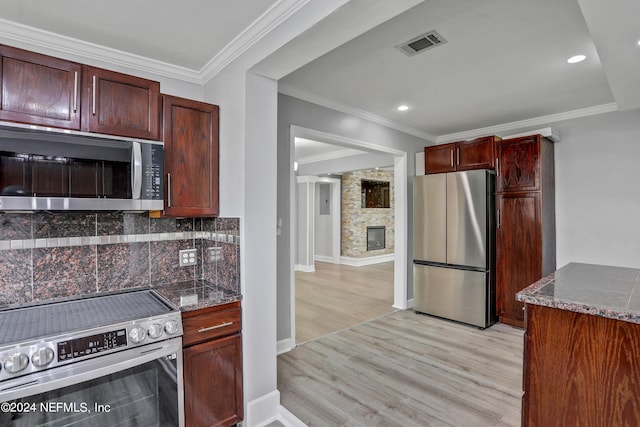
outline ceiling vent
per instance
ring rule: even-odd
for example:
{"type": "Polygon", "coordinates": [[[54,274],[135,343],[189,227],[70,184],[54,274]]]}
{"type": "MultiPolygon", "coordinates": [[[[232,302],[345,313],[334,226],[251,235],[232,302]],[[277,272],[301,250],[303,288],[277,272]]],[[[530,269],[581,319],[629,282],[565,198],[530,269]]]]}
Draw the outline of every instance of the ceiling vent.
{"type": "Polygon", "coordinates": [[[414,38],[406,42],[396,46],[395,47],[407,55],[412,56],[442,44],[447,43],[445,39],[435,31],[431,31],[414,38]]]}

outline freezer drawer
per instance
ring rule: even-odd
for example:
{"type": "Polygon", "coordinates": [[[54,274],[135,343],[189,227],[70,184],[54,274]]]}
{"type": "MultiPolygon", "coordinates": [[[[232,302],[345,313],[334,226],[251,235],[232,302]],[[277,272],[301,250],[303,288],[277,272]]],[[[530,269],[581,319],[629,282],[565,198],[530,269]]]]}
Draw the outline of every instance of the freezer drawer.
{"type": "Polygon", "coordinates": [[[487,295],[488,272],[470,271],[451,268],[414,264],[414,309],[419,312],[465,323],[484,328],[490,325],[488,312],[487,295]]]}

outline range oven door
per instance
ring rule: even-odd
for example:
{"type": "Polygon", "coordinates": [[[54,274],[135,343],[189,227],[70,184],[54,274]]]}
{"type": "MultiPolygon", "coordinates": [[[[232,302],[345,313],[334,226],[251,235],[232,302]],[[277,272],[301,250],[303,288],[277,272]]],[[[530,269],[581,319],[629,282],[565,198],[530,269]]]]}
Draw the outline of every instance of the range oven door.
{"type": "Polygon", "coordinates": [[[151,426],[172,427],[184,425],[182,348],[181,337],[168,340],[28,375],[0,383],[0,426],[88,426],[92,427],[129,426],[151,426]]]}

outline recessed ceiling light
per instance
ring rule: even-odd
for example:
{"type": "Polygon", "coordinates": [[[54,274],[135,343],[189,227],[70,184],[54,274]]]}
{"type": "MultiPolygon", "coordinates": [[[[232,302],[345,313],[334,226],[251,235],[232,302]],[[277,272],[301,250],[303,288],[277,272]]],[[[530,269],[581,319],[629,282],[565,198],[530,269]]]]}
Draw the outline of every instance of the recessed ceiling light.
{"type": "Polygon", "coordinates": [[[586,56],[584,55],[575,55],[568,59],[567,62],[572,64],[574,63],[578,63],[586,59],[586,56]]]}
{"type": "Polygon", "coordinates": [[[638,40],[637,44],[640,46],[640,40],[638,40]]]}
{"type": "Polygon", "coordinates": [[[410,108],[406,105],[401,105],[397,107],[397,110],[400,111],[406,111],[410,108]]]}

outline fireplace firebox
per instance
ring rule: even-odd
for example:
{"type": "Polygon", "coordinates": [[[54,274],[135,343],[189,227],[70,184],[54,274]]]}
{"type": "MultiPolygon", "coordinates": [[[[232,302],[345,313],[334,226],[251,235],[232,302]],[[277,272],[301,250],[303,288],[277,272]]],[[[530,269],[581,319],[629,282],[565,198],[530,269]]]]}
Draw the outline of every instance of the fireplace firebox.
{"type": "Polygon", "coordinates": [[[385,238],[386,226],[367,226],[367,251],[379,250],[385,248],[385,238]]]}

